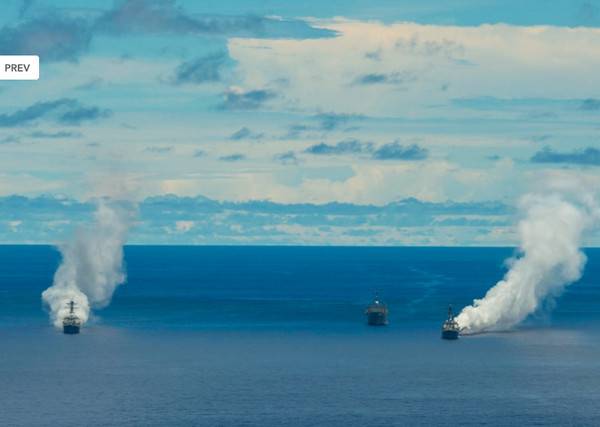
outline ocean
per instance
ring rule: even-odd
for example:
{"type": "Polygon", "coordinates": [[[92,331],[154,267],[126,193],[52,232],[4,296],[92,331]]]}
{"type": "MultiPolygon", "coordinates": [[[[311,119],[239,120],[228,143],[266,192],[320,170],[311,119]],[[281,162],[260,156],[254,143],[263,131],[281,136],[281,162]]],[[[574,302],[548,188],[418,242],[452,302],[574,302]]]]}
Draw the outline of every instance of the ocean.
{"type": "Polygon", "coordinates": [[[532,425],[581,426],[600,425],[600,249],[586,249],[588,261],[583,278],[514,331],[462,337],[454,342],[440,340],[440,329],[449,303],[458,311],[498,281],[506,270],[504,260],[514,254],[512,248],[247,247],[218,247],[128,246],[124,252],[129,280],[116,290],[111,305],[96,312],[79,336],[67,336],[51,327],[39,294],[50,285],[61,256],[51,246],[0,246],[0,426],[307,426],[532,425]],[[367,327],[363,311],[376,291],[390,307],[390,324],[386,327],[367,327]]]}

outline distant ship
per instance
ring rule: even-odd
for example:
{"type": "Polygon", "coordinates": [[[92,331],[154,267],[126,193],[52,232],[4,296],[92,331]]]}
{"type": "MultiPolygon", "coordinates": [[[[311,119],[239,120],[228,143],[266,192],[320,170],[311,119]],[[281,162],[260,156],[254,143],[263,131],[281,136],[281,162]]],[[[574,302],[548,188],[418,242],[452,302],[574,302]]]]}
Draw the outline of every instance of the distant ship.
{"type": "Polygon", "coordinates": [[[449,306],[448,311],[448,318],[444,323],[442,327],[442,339],[452,340],[456,340],[459,336],[460,328],[453,315],[452,306],[449,306]]]}
{"type": "Polygon", "coordinates": [[[367,308],[366,312],[368,325],[377,326],[382,326],[388,324],[388,310],[387,305],[380,301],[377,295],[376,295],[373,301],[367,308]]]}
{"type": "Polygon", "coordinates": [[[63,319],[63,330],[64,334],[78,334],[80,331],[81,322],[78,316],[74,312],[75,303],[71,300],[67,305],[69,306],[70,310],[69,315],[63,319]]]}

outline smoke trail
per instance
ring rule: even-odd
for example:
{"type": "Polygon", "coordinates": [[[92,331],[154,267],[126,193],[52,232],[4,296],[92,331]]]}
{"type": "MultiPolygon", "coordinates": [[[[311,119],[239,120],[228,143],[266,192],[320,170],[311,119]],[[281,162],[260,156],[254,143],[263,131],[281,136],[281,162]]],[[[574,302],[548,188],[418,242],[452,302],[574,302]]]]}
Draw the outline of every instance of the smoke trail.
{"type": "Polygon", "coordinates": [[[49,308],[52,322],[56,327],[61,327],[63,319],[68,313],[67,303],[72,299],[76,304],[75,312],[83,324],[88,321],[91,308],[101,308],[108,305],[117,286],[123,283],[126,279],[123,263],[123,248],[133,216],[133,208],[122,204],[102,199],[97,202],[97,208],[94,215],[95,221],[94,225],[78,229],[73,238],[59,247],[62,257],[62,261],[54,276],[53,285],[42,293],[42,298],[49,308]]]}
{"type": "Polygon", "coordinates": [[[593,193],[585,190],[585,186],[580,182],[564,180],[549,191],[539,194],[531,194],[522,198],[520,205],[524,215],[518,226],[520,241],[520,254],[516,259],[509,260],[511,267],[503,279],[488,291],[483,299],[475,299],[473,305],[465,307],[456,319],[465,334],[479,332],[510,329],[522,321],[530,314],[535,312],[546,299],[558,296],[566,286],[576,281],[581,277],[587,258],[580,249],[583,234],[594,226],[599,216],[598,206],[593,193]]]}

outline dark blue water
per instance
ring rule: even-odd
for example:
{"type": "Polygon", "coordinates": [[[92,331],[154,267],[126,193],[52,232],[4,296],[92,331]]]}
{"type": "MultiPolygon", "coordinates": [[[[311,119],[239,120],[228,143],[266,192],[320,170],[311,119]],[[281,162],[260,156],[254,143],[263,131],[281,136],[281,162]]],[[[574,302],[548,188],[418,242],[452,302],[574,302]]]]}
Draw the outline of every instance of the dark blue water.
{"type": "Polygon", "coordinates": [[[109,308],[100,311],[79,336],[66,336],[50,327],[39,294],[50,284],[60,256],[50,247],[0,246],[0,425],[117,425],[138,426],[189,425],[334,426],[375,425],[600,425],[600,250],[586,250],[589,260],[583,280],[569,287],[551,312],[537,313],[518,331],[461,338],[457,343],[439,340],[439,328],[449,302],[460,308],[483,294],[505,271],[503,260],[512,254],[512,249],[449,248],[186,247],[127,247],[128,283],[118,289],[109,308]],[[383,328],[365,327],[363,310],[376,289],[390,305],[390,326],[383,328]]]}

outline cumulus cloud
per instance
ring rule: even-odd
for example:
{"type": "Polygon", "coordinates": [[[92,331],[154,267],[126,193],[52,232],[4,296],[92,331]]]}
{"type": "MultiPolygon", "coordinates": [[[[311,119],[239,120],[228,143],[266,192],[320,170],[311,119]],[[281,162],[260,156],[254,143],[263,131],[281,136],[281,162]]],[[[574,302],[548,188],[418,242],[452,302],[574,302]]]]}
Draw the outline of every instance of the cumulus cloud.
{"type": "MultiPolygon", "coordinates": [[[[514,209],[501,202],[474,202],[464,203],[449,201],[437,203],[427,202],[413,198],[403,199],[382,205],[346,203],[281,203],[257,200],[241,201],[214,200],[203,196],[183,197],[169,194],[145,198],[140,204],[140,216],[130,239],[136,243],[188,243],[197,241],[217,243],[221,242],[238,243],[259,242],[265,243],[276,237],[288,243],[308,242],[339,243],[358,242],[380,244],[392,237],[387,243],[408,242],[418,233],[431,238],[436,229],[441,235],[450,233],[460,242],[471,242],[473,238],[480,238],[483,230],[495,230],[507,224],[514,209]],[[325,229],[331,231],[320,237],[315,234],[325,229]],[[371,239],[379,234],[382,239],[371,239]],[[350,240],[343,236],[354,236],[350,240]]],[[[9,240],[52,242],[94,214],[92,202],[81,202],[73,199],[44,196],[33,198],[10,196],[0,198],[0,214],[5,220],[0,225],[0,237],[5,237],[17,227],[19,234],[9,240]]]]}
{"type": "Polygon", "coordinates": [[[534,99],[542,94],[545,98],[557,100],[581,99],[596,93],[600,78],[595,71],[600,65],[600,57],[594,54],[600,41],[600,33],[593,28],[527,27],[502,24],[467,27],[428,25],[406,22],[390,24],[334,19],[318,21],[322,26],[339,32],[338,37],[323,39],[317,42],[296,40],[284,41],[229,39],[228,52],[237,63],[244,87],[262,87],[278,76],[286,76],[290,82],[281,101],[282,108],[291,105],[298,110],[361,114],[371,117],[436,117],[455,108],[448,102],[455,97],[474,98],[485,95],[498,99],[534,99]],[[404,85],[400,103],[398,92],[385,87],[399,70],[411,71],[419,78],[411,84],[404,85]],[[378,61],[374,69],[374,58],[378,61]]]}
{"type": "Polygon", "coordinates": [[[439,39],[423,38],[418,34],[414,34],[409,37],[400,37],[395,44],[395,48],[410,53],[429,57],[434,56],[440,56],[453,61],[460,62],[464,61],[463,57],[465,53],[465,46],[461,43],[448,38],[439,39]]]}
{"type": "Polygon", "coordinates": [[[397,142],[394,142],[380,146],[373,153],[373,158],[380,160],[422,160],[428,158],[428,150],[415,144],[405,146],[397,142]]]}
{"type": "Polygon", "coordinates": [[[584,165],[600,166],[600,150],[592,147],[588,147],[584,149],[565,153],[554,151],[549,147],[545,147],[533,155],[530,160],[535,163],[560,163],[584,165]]]}
{"type": "Polygon", "coordinates": [[[111,111],[94,106],[85,106],[75,99],[69,98],[61,98],[56,100],[39,102],[10,114],[0,114],[0,127],[13,127],[27,125],[39,119],[48,118],[65,125],[78,125],[85,121],[90,121],[105,118],[111,115],[111,111]]]}

